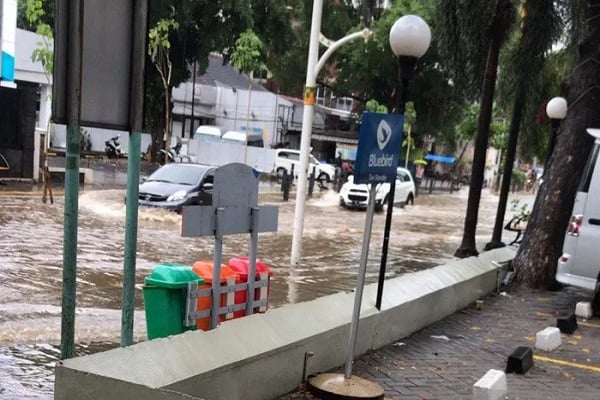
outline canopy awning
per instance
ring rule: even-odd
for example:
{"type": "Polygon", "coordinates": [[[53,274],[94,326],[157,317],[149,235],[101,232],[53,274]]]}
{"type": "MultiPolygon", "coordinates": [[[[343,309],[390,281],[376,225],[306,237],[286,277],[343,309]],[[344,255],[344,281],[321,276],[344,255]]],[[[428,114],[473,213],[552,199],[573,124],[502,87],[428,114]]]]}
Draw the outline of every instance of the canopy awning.
{"type": "Polygon", "coordinates": [[[437,155],[435,154],[429,154],[425,156],[425,159],[432,161],[435,161],[445,163],[454,163],[455,159],[455,157],[437,155]]]}

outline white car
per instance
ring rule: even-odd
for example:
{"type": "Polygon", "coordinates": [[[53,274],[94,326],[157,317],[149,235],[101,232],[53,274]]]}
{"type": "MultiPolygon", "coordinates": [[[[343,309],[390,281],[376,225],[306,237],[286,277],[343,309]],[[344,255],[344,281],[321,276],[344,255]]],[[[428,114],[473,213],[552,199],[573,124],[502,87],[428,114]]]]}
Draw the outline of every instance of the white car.
{"type": "MultiPolygon", "coordinates": [[[[283,177],[284,170],[287,174],[291,174],[292,166],[294,170],[294,176],[297,177],[300,166],[299,157],[300,159],[300,151],[291,149],[278,149],[276,154],[275,165],[275,170],[279,178],[283,177]]],[[[311,154],[309,157],[309,175],[315,168],[315,178],[322,182],[332,182],[335,174],[335,167],[332,165],[320,162],[311,154]]]]}
{"type": "Polygon", "coordinates": [[[559,282],[597,292],[594,301],[596,307],[600,306],[600,252],[598,248],[600,241],[600,190],[600,129],[588,129],[589,133],[595,138],[595,143],[587,163],[574,203],[571,220],[568,227],[564,241],[562,254],[558,261],[556,278],[559,282]]]}
{"type": "MultiPolygon", "coordinates": [[[[369,193],[369,188],[367,184],[355,184],[353,181],[353,176],[350,176],[347,182],[342,185],[339,195],[339,201],[341,206],[361,208],[367,208],[369,193]]],[[[394,203],[403,206],[407,204],[414,204],[415,188],[414,182],[410,173],[407,169],[398,166],[397,171],[396,183],[394,195],[394,203]]],[[[390,183],[377,184],[375,203],[375,209],[380,212],[388,202],[391,185],[390,183]]]]}

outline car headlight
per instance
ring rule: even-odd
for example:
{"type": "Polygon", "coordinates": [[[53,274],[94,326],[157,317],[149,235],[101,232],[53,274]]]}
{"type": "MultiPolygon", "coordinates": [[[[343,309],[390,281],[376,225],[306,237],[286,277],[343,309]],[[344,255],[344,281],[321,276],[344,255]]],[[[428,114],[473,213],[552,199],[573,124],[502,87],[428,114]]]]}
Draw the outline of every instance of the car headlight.
{"type": "Polygon", "coordinates": [[[188,193],[184,190],[180,190],[171,195],[167,198],[167,202],[179,201],[185,198],[187,194],[188,193]]]}

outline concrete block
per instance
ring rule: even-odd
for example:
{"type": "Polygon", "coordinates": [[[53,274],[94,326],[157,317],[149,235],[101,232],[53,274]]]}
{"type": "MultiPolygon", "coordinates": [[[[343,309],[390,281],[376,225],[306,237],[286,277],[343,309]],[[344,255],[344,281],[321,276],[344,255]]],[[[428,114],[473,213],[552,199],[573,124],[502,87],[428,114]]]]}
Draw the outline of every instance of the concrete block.
{"type": "Polygon", "coordinates": [[[557,325],[556,325],[559,329],[561,333],[572,334],[578,327],[577,320],[575,314],[571,314],[567,316],[561,316],[557,318],[557,325]]]}
{"type": "Polygon", "coordinates": [[[505,398],[507,391],[507,385],[506,376],[504,372],[495,369],[491,369],[473,385],[473,400],[499,400],[505,398]]]}
{"type": "Polygon", "coordinates": [[[582,318],[588,319],[592,317],[593,313],[593,311],[592,306],[590,302],[578,302],[576,305],[575,315],[582,318]]]}
{"type": "Polygon", "coordinates": [[[533,365],[533,353],[531,348],[524,346],[519,346],[509,357],[507,363],[506,373],[510,373],[514,372],[518,374],[523,374],[527,372],[533,365]]]}
{"type": "Polygon", "coordinates": [[[555,327],[548,327],[536,333],[536,339],[535,348],[546,351],[551,351],[559,347],[561,343],[561,339],[560,332],[559,328],[555,327]]]}

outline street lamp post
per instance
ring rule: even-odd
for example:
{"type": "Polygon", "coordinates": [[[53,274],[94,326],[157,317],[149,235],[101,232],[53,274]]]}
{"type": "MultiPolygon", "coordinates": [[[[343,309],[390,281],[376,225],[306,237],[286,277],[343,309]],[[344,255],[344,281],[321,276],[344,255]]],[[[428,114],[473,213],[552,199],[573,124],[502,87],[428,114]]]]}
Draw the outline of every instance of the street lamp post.
{"type": "Polygon", "coordinates": [[[368,29],[350,34],[329,45],[327,49],[319,60],[319,38],[322,16],[323,0],[314,0],[313,5],[306,80],[305,84],[303,118],[301,135],[300,152],[293,231],[290,265],[295,266],[299,264],[301,253],[301,243],[303,231],[305,206],[307,187],[310,145],[314,115],[314,105],[316,97],[316,79],[319,72],[327,60],[338,48],[344,44],[362,37],[366,40],[371,36],[372,32],[368,29]]]}
{"type": "Polygon", "coordinates": [[[567,109],[567,102],[565,98],[561,97],[553,97],[547,104],[546,108],[546,112],[551,121],[551,128],[552,130],[548,146],[547,153],[544,170],[546,170],[556,142],[556,138],[558,134],[558,130],[560,126],[561,121],[566,117],[567,109]]]}
{"type": "MultiPolygon", "coordinates": [[[[405,15],[397,20],[391,28],[389,36],[389,40],[392,51],[398,57],[399,63],[398,73],[400,85],[399,90],[397,108],[396,112],[402,115],[404,114],[409,82],[412,78],[415,65],[418,59],[426,53],[431,41],[431,32],[429,27],[425,21],[420,17],[415,15],[405,15]]],[[[392,215],[394,202],[395,184],[395,178],[391,183],[388,199],[380,268],[376,301],[376,307],[380,310],[386,268],[392,215]]]]}

